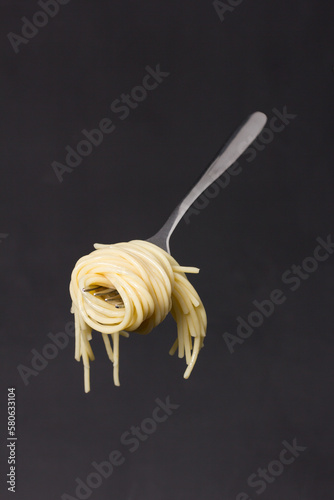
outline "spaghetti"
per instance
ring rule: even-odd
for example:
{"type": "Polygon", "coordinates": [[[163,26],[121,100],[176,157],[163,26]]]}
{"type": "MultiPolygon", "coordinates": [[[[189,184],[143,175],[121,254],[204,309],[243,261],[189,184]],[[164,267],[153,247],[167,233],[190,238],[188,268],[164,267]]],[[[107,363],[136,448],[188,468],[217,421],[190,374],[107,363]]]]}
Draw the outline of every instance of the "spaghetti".
{"type": "Polygon", "coordinates": [[[113,376],[115,385],[119,385],[119,335],[129,337],[129,332],[136,332],[140,334],[146,334],[163,321],[167,314],[171,313],[177,324],[177,337],[169,352],[173,355],[178,348],[178,356],[186,359],[187,367],[183,378],[188,378],[194,366],[206,334],[207,319],[204,307],[196,291],[187,278],[185,273],[199,273],[199,268],[180,266],[173,257],[156,245],[142,240],[134,240],[129,242],[110,245],[94,244],[94,251],[78,260],[72,273],[70,285],[70,292],[72,300],[72,312],[75,317],[75,358],[78,362],[82,357],[84,368],[84,382],[85,392],[90,392],[90,361],[95,359],[90,343],[93,329],[101,332],[108,356],[113,364],[113,376]],[[109,295],[94,295],[94,291],[98,286],[110,290],[109,295]]]}

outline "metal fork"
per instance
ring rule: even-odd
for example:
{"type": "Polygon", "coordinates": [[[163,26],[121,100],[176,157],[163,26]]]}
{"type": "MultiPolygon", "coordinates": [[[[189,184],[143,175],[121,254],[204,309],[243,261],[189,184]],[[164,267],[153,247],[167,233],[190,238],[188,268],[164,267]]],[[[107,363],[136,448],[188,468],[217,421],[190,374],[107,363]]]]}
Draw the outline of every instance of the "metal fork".
{"type": "MultiPolygon", "coordinates": [[[[260,112],[255,112],[247,118],[235,132],[219,152],[184,198],[174,210],[160,230],[147,241],[158,246],[170,254],[169,242],[171,235],[179,222],[191,206],[202,193],[206,189],[226,171],[245,151],[261,132],[267,120],[266,114],[260,112]]],[[[94,296],[106,296],[103,300],[112,302],[116,308],[125,307],[116,289],[107,288],[100,286],[95,286],[83,289],[83,292],[91,292],[95,290],[94,296]]]]}
{"type": "Polygon", "coordinates": [[[107,288],[102,286],[96,285],[97,286],[87,287],[82,289],[83,292],[94,292],[93,295],[97,297],[101,296],[106,302],[112,302],[112,305],[114,305],[116,309],[124,308],[124,304],[116,288],[107,288]]]}

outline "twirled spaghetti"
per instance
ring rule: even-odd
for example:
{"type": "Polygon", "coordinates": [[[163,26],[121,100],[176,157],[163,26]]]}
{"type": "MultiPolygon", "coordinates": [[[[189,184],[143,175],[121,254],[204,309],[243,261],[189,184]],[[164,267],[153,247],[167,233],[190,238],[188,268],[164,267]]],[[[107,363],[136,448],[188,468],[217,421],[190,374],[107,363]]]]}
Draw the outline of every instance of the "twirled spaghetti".
{"type": "Polygon", "coordinates": [[[184,273],[199,273],[199,268],[180,266],[173,257],[156,245],[142,240],[134,240],[129,242],[110,245],[94,244],[96,250],[78,260],[72,273],[70,287],[72,302],[71,312],[75,314],[75,360],[83,359],[85,393],[90,391],[89,361],[95,358],[89,342],[92,337],[92,329],[101,332],[109,358],[113,363],[113,375],[115,385],[119,385],[119,335],[128,336],[130,331],[146,335],[165,318],[170,311],[177,324],[177,338],[169,352],[173,355],[178,348],[178,357],[186,357],[187,367],[183,378],[188,378],[193,368],[205,337],[207,321],[204,307],[196,291],[184,273]],[[94,296],[94,289],[99,286],[112,290],[107,303],[104,296],[94,296]],[[113,348],[111,347],[109,335],[113,340],[113,348]]]}

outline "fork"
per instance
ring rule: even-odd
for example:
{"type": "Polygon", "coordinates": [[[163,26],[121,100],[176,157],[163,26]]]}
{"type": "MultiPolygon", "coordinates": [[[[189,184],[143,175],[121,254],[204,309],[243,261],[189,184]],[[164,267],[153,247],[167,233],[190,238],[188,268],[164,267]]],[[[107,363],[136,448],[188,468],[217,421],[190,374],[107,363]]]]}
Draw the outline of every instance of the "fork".
{"type": "MultiPolygon", "coordinates": [[[[170,249],[169,242],[171,235],[179,222],[191,206],[202,193],[206,189],[226,171],[245,151],[257,137],[259,135],[267,121],[267,116],[261,112],[255,112],[248,117],[238,128],[219,152],[187,194],[183,200],[179,203],[160,230],[147,241],[158,246],[170,254],[170,249]]],[[[94,292],[94,296],[99,296],[108,302],[111,301],[116,308],[122,308],[124,305],[116,289],[99,286],[84,288],[82,292],[94,292]]]]}

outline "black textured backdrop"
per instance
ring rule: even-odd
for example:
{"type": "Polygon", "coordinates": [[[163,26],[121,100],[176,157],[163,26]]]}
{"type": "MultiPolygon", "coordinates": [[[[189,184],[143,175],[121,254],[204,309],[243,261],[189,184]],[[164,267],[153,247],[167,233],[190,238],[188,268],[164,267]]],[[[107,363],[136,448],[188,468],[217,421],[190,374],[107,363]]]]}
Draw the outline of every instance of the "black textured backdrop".
{"type": "MultiPolygon", "coordinates": [[[[138,500],[202,499],[221,500],[317,500],[333,498],[333,361],[334,357],[333,212],[333,62],[333,5],[331,1],[244,0],[204,1],[58,0],[1,0],[1,215],[0,234],[1,298],[1,498],[23,500],[115,499],[138,500]],[[74,360],[74,339],[66,333],[61,335],[65,348],[46,347],[56,333],[70,331],[69,277],[75,261],[92,250],[95,242],[108,243],[148,237],[156,231],[227,138],[246,116],[257,109],[267,113],[269,120],[265,133],[240,161],[234,171],[197,203],[196,212],[178,226],[171,240],[172,255],[182,264],[200,266],[200,275],[190,277],[206,307],[209,321],[206,342],[189,381],[182,378],[186,362],[167,354],[176,334],[176,326],[170,317],[146,337],[120,338],[120,388],[113,386],[111,365],[98,332],[92,342],[96,360],[91,367],[91,394],[83,394],[83,366],[74,360]],[[17,388],[16,493],[8,492],[7,387],[17,388]],[[238,316],[246,320],[255,309],[254,300],[261,302],[280,289],[281,301],[267,317],[252,314],[249,319],[262,324],[237,336],[238,316]],[[99,145],[85,146],[82,130],[90,131],[100,125],[110,128],[99,145]],[[164,73],[146,96],[141,89],[135,89],[152,70],[164,73]],[[88,153],[75,168],[65,164],[66,146],[88,153]],[[131,92],[141,100],[120,111],[117,99],[131,92]],[[165,403],[168,396],[173,409],[155,411],[158,401],[165,403]],[[116,463],[97,472],[98,464],[111,459],[116,463]],[[44,361],[38,356],[42,353],[54,358],[44,361]],[[129,435],[143,428],[137,438],[129,435]],[[153,413],[161,422],[151,421],[153,413]]],[[[156,82],[152,76],[143,81],[152,88],[156,82]]]]}

